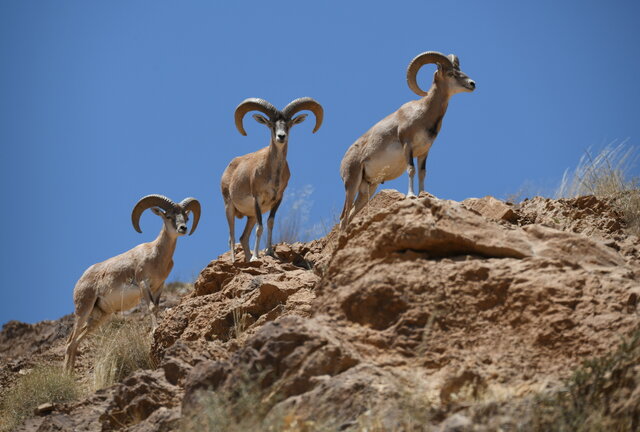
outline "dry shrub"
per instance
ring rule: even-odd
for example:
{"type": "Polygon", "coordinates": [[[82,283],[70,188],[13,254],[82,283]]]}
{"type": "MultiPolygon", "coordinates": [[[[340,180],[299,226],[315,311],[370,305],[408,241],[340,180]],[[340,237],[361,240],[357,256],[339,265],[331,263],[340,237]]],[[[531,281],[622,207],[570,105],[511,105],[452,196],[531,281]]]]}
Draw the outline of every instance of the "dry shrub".
{"type": "Polygon", "coordinates": [[[246,371],[230,390],[204,391],[199,394],[199,407],[190,415],[183,414],[181,425],[181,431],[208,431],[243,432],[247,431],[274,432],[325,432],[334,431],[302,417],[293,412],[286,412],[275,407],[279,400],[279,396],[274,388],[262,389],[259,384],[265,373],[250,374],[246,371]]]}
{"type": "Polygon", "coordinates": [[[232,390],[204,391],[200,393],[197,409],[193,410],[191,415],[185,415],[182,420],[181,431],[215,431],[236,432],[253,431],[276,432],[333,432],[339,430],[354,432],[415,431],[421,431],[430,426],[431,414],[430,406],[432,396],[425,391],[416,392],[408,387],[404,381],[398,381],[398,397],[395,409],[388,411],[380,410],[380,407],[373,407],[358,417],[356,421],[348,426],[337,424],[334,418],[316,418],[312,419],[300,412],[281,409],[277,406],[278,398],[277,391],[272,388],[264,389],[259,388],[260,377],[251,379],[247,373],[234,386],[232,390]]]}
{"type": "Polygon", "coordinates": [[[95,358],[93,377],[93,385],[96,390],[107,387],[122,380],[133,372],[140,369],[151,369],[156,367],[150,351],[152,339],[150,327],[121,318],[116,318],[100,329],[94,337],[93,344],[95,348],[94,354],[95,358]]]}
{"type": "Polygon", "coordinates": [[[80,396],[81,391],[72,374],[65,373],[60,367],[46,366],[36,366],[32,371],[18,379],[14,386],[7,391],[0,405],[0,431],[8,431],[13,430],[26,419],[33,416],[33,410],[43,403],[62,403],[75,400],[80,396]]]}
{"type": "MultiPolygon", "coordinates": [[[[237,382],[232,391],[201,392],[199,400],[200,407],[193,415],[183,417],[182,426],[182,431],[225,431],[229,432],[260,431],[269,430],[265,424],[265,417],[274,404],[263,401],[265,392],[259,388],[257,380],[252,380],[246,373],[243,378],[237,382]]],[[[276,431],[281,429],[270,429],[276,431]]]]}
{"type": "Polygon", "coordinates": [[[531,415],[531,419],[525,430],[536,431],[586,432],[597,431],[628,432],[640,430],[640,396],[637,391],[640,386],[640,327],[614,352],[597,359],[588,361],[567,380],[563,390],[549,395],[539,397],[531,415]]]}
{"type": "Polygon", "coordinates": [[[174,293],[181,296],[193,291],[194,286],[193,282],[174,281],[164,284],[163,292],[170,293],[174,293]]]}
{"type": "Polygon", "coordinates": [[[631,168],[638,159],[637,148],[628,145],[626,140],[618,144],[611,143],[595,156],[588,149],[581,158],[575,170],[571,171],[567,170],[564,174],[561,184],[556,193],[557,198],[572,198],[584,195],[592,195],[612,199],[617,210],[623,215],[628,231],[640,236],[640,183],[638,179],[630,176],[631,168]]]}

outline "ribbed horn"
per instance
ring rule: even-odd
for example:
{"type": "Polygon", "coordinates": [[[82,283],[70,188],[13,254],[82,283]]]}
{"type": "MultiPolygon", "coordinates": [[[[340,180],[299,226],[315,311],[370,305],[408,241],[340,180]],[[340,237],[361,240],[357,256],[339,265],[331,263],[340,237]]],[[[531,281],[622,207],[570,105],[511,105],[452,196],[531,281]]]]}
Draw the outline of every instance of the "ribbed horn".
{"type": "Polygon", "coordinates": [[[236,127],[241,134],[241,135],[246,136],[247,134],[243,126],[243,117],[250,111],[259,111],[267,115],[271,121],[275,120],[279,112],[275,107],[264,99],[256,98],[248,98],[238,105],[235,111],[235,123],[236,127]]]}
{"type": "Polygon", "coordinates": [[[193,214],[193,219],[192,226],[191,230],[189,234],[190,236],[195,231],[199,221],[201,213],[201,206],[198,200],[192,197],[188,197],[181,201],[179,205],[182,207],[185,213],[191,211],[193,214]]]}
{"type": "Polygon", "coordinates": [[[323,121],[323,108],[318,102],[313,99],[309,97],[304,97],[295,100],[289,103],[282,111],[285,118],[289,120],[297,113],[303,110],[307,110],[312,111],[316,118],[315,128],[314,126],[313,133],[314,133],[319,129],[323,121]]]}
{"type": "Polygon", "coordinates": [[[407,71],[407,81],[408,85],[413,92],[420,96],[426,96],[427,92],[423,91],[418,85],[416,80],[419,69],[426,64],[436,63],[443,68],[454,68],[454,64],[452,63],[451,59],[439,52],[428,51],[418,55],[409,64],[407,71]]]}
{"type": "Polygon", "coordinates": [[[139,220],[142,213],[147,209],[151,207],[159,207],[166,211],[168,211],[174,208],[176,204],[170,199],[162,195],[153,194],[141,198],[134,207],[131,216],[132,223],[134,228],[137,232],[142,233],[139,224],[139,220]]]}
{"type": "Polygon", "coordinates": [[[452,64],[455,69],[459,70],[460,68],[459,58],[455,55],[454,54],[450,54],[448,57],[451,61],[452,64]]]}

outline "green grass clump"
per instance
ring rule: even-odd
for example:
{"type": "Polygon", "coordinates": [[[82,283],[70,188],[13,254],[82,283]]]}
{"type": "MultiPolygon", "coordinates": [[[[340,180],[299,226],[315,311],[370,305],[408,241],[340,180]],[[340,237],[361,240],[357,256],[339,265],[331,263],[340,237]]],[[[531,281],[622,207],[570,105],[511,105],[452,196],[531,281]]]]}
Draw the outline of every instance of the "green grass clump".
{"type": "Polygon", "coordinates": [[[93,377],[93,385],[96,390],[107,387],[121,381],[135,371],[141,369],[151,369],[157,367],[151,355],[151,344],[152,340],[150,327],[124,319],[114,319],[98,331],[94,339],[95,350],[94,354],[95,358],[93,377]]]}
{"type": "Polygon", "coordinates": [[[79,386],[76,382],[73,375],[64,372],[62,368],[50,366],[37,366],[27,374],[19,378],[13,387],[8,390],[0,404],[0,431],[12,431],[25,420],[34,415],[34,409],[44,403],[62,403],[76,400],[81,394],[79,386]]]}

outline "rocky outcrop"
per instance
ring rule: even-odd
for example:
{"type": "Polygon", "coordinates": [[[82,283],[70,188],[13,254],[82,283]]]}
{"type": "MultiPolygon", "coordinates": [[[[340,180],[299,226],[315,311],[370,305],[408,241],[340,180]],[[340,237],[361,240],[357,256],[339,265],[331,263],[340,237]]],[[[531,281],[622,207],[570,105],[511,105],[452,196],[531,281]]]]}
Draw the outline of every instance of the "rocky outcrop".
{"type": "MultiPolygon", "coordinates": [[[[384,422],[400,424],[406,412],[402,408],[408,393],[423,395],[434,408],[431,419],[446,419],[447,408],[459,402],[494,394],[527,395],[559,379],[585,359],[612,350],[619,338],[637,325],[637,290],[639,277],[637,262],[627,260],[611,242],[527,222],[520,228],[521,214],[514,218],[508,205],[475,206],[437,199],[426,194],[413,201],[396,192],[382,190],[353,222],[345,236],[333,233],[316,260],[325,265],[315,286],[309,285],[311,313],[277,318],[246,339],[232,356],[216,356],[198,365],[187,379],[184,410],[197,405],[197,394],[203,390],[228,391],[246,374],[255,374],[261,387],[278,389],[279,402],[273,407],[310,418],[330,418],[336,428],[356,424],[372,410],[383,414],[384,422]],[[304,368],[306,364],[343,364],[345,369],[329,370],[304,368]],[[348,393],[349,409],[336,409],[344,404],[344,395],[348,393]],[[336,362],[336,353],[350,360],[345,363],[336,362]],[[315,346],[332,347],[319,351],[315,346]],[[322,338],[330,335],[331,343],[322,338]],[[292,382],[303,383],[292,388],[292,382]]],[[[257,298],[261,292],[256,285],[249,298],[257,298]]],[[[210,265],[220,269],[220,261],[210,265]]],[[[203,271],[202,283],[209,277],[203,271]]],[[[214,280],[225,279],[216,274],[214,280]]]]}
{"type": "Polygon", "coordinates": [[[570,199],[560,199],[556,200],[542,197],[536,197],[532,199],[527,199],[514,207],[518,213],[520,224],[536,224],[548,226],[560,230],[583,234],[587,236],[608,237],[624,234],[623,228],[624,224],[622,216],[616,209],[611,199],[599,198],[591,195],[570,199]]]}
{"type": "Polygon", "coordinates": [[[167,310],[154,336],[153,352],[159,366],[157,370],[137,372],[115,386],[74,405],[58,407],[40,422],[41,430],[64,430],[70,422],[79,430],[127,428],[137,431],[176,430],[180,419],[202,411],[206,394],[233,399],[247,387],[254,393],[268,423],[286,422],[288,430],[315,430],[310,426],[339,430],[397,430],[402,428],[420,430],[486,430],[517,428],[521,418],[513,415],[487,416],[481,412],[509,413],[501,407],[553,388],[584,360],[613,351],[621,337],[637,327],[640,295],[640,262],[636,237],[626,235],[619,215],[605,201],[589,197],[558,201],[537,199],[512,206],[490,197],[457,202],[438,199],[426,193],[412,200],[395,191],[381,191],[353,221],[345,234],[335,230],[315,242],[276,246],[276,255],[253,263],[231,262],[228,253],[213,261],[201,272],[193,291],[167,310]]]}

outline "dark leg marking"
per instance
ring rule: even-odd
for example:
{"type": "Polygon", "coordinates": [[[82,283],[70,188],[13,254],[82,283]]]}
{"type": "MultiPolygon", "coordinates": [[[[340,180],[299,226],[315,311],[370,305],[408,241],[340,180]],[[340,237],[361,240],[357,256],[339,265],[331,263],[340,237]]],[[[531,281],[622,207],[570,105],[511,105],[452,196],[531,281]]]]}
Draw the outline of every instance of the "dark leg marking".
{"type": "Polygon", "coordinates": [[[257,221],[258,225],[260,226],[263,224],[262,219],[262,215],[258,199],[254,197],[255,209],[257,221]]]}

